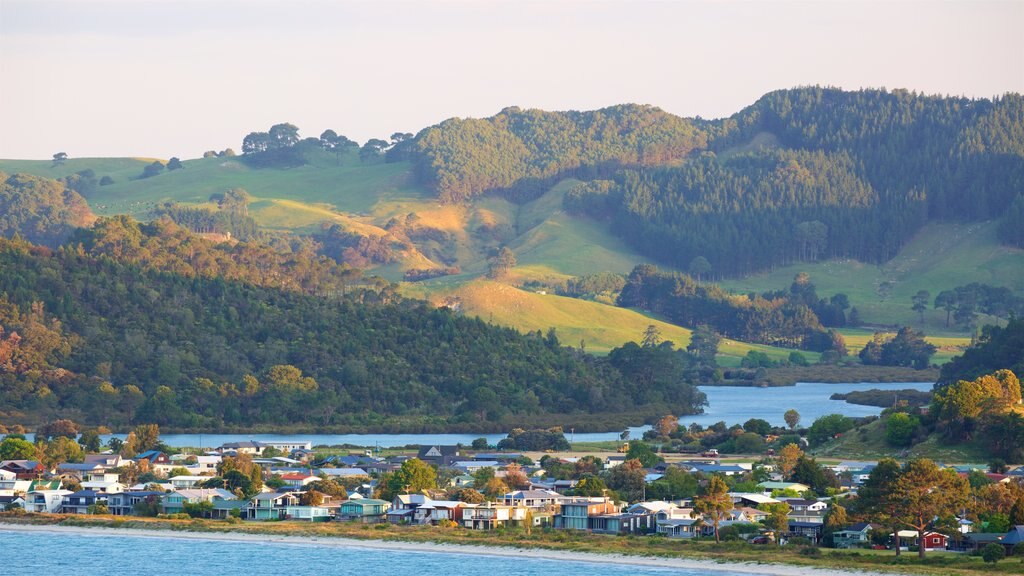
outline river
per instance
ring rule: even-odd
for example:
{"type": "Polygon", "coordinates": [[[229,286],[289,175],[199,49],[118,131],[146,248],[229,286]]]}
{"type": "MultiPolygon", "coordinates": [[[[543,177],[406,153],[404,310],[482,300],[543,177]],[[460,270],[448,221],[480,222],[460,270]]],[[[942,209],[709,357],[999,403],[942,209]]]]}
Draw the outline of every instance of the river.
{"type": "MultiPolygon", "coordinates": [[[[680,417],[680,424],[685,426],[695,422],[705,426],[723,421],[728,425],[741,424],[752,418],[761,418],[774,425],[784,426],[783,414],[790,409],[796,409],[801,415],[801,423],[807,426],[820,416],[837,413],[852,417],[861,417],[880,414],[882,408],[856,405],[830,399],[831,394],[871,389],[894,390],[907,389],[930,390],[933,384],[928,382],[910,383],[798,383],[793,386],[763,388],[749,387],[724,387],[704,386],[700,389],[707,395],[709,403],[704,414],[680,417]]],[[[457,434],[165,434],[160,437],[168,446],[216,447],[226,442],[245,440],[270,441],[309,441],[316,445],[350,445],[382,448],[424,444],[469,445],[476,438],[484,437],[493,446],[507,434],[457,434]]],[[[622,431],[590,432],[585,433],[566,430],[566,437],[572,442],[592,442],[618,440],[622,431]]],[[[649,425],[629,428],[631,438],[640,438],[649,425]]]]}

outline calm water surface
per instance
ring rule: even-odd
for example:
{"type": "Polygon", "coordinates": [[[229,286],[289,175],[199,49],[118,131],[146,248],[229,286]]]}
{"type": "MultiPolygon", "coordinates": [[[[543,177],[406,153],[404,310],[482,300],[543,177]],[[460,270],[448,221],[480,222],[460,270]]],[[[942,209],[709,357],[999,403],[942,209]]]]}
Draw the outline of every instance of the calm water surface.
{"type": "Polygon", "coordinates": [[[6,559],[0,572],[6,576],[38,576],[42,574],[101,574],[105,576],[132,576],[155,575],[222,576],[240,574],[247,576],[279,576],[287,574],[358,575],[387,574],[415,574],[425,576],[474,575],[503,576],[592,575],[599,570],[602,576],[696,576],[702,574],[721,576],[740,576],[735,573],[640,567],[613,564],[499,557],[483,555],[381,550],[356,547],[319,546],[312,544],[256,543],[155,538],[126,535],[80,535],[57,533],[24,533],[0,531],[0,552],[6,559]]]}
{"type": "MultiPolygon", "coordinates": [[[[685,425],[695,422],[705,426],[724,420],[727,425],[741,424],[752,418],[760,418],[779,426],[785,425],[783,414],[790,409],[796,409],[801,415],[801,423],[809,426],[817,417],[837,412],[854,418],[880,414],[881,408],[855,405],[828,399],[832,394],[871,389],[896,390],[904,389],[931,390],[932,382],[912,383],[799,383],[794,386],[766,388],[738,387],[701,387],[709,402],[704,414],[680,417],[680,424],[685,425]]],[[[389,447],[424,444],[469,445],[475,438],[484,437],[493,446],[507,434],[478,434],[299,434],[291,435],[269,434],[162,434],[161,439],[170,446],[216,447],[226,442],[245,440],[272,441],[310,441],[315,445],[350,445],[389,447]]],[[[573,433],[566,429],[568,440],[575,442],[589,442],[617,440],[621,431],[586,433],[573,433]]],[[[639,438],[650,426],[630,427],[630,438],[639,438]]]]}

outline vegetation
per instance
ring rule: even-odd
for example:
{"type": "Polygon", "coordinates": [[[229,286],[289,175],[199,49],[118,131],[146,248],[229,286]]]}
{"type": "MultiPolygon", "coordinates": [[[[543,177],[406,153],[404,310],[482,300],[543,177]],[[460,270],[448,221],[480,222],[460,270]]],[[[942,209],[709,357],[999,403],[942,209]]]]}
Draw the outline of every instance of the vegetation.
{"type": "Polygon", "coordinates": [[[95,218],[83,197],[63,182],[24,174],[8,175],[0,171],[0,236],[10,238],[16,235],[30,242],[50,246],[57,246],[68,238],[76,228],[90,224],[95,218]]]}

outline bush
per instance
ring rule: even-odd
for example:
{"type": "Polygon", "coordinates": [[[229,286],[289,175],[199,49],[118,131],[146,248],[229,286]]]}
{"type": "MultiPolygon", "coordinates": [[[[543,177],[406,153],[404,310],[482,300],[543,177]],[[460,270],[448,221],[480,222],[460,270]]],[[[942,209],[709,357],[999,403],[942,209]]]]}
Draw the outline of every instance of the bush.
{"type": "Polygon", "coordinates": [[[821,550],[816,547],[805,547],[800,550],[799,554],[806,556],[816,557],[821,556],[821,550]]]}
{"type": "Polygon", "coordinates": [[[1002,545],[994,543],[990,543],[983,548],[981,552],[982,557],[985,563],[995,564],[1005,557],[1005,551],[1002,545]]]}

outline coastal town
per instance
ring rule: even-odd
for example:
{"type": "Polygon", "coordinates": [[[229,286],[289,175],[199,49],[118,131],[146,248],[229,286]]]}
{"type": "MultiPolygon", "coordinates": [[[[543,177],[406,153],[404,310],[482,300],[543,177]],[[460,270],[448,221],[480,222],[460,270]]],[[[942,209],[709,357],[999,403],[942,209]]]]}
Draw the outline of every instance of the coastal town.
{"type": "MultiPolygon", "coordinates": [[[[657,456],[645,444],[634,441],[631,452],[590,455],[495,450],[488,446],[427,445],[382,456],[373,451],[324,450],[304,441],[276,442],[246,441],[226,443],[214,449],[177,451],[157,442],[157,446],[128,457],[109,449],[83,455],[81,461],[44,465],[40,460],[16,459],[0,461],[0,509],[5,517],[25,515],[84,515],[118,517],[201,518],[231,522],[335,522],[371,525],[433,526],[437,529],[575,531],[597,534],[659,537],[674,540],[726,540],[810,550],[821,548],[981,554],[999,548],[1003,556],[1023,555],[1024,547],[1024,465],[992,473],[989,465],[930,465],[974,496],[969,504],[965,498],[948,500],[949,509],[934,510],[920,532],[876,506],[861,506],[858,500],[885,497],[876,492],[887,461],[843,461],[823,467],[804,455],[796,445],[756,461],[723,461],[717,454],[657,456]],[[811,484],[794,481],[794,468],[812,466],[835,481],[821,494],[811,484]]],[[[10,444],[22,436],[13,432],[4,439],[10,444]]]]}

